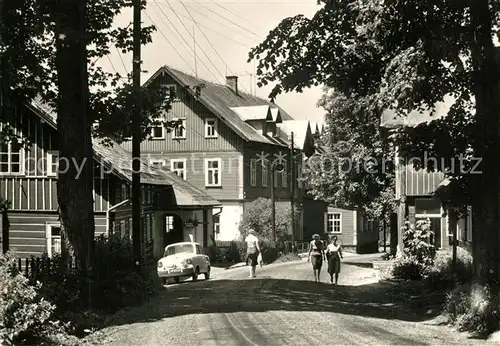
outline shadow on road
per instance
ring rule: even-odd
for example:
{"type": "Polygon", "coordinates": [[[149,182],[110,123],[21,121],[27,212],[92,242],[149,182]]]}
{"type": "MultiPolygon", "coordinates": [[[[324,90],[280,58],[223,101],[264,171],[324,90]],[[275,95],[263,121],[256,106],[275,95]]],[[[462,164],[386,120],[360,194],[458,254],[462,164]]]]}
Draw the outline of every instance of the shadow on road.
{"type": "Polygon", "coordinates": [[[394,319],[417,322],[431,319],[439,314],[443,296],[424,295],[415,288],[413,292],[403,294],[397,287],[389,283],[379,283],[361,286],[333,286],[329,284],[306,281],[264,278],[242,280],[222,280],[180,284],[166,289],[162,294],[143,306],[117,315],[109,324],[118,325],[154,321],[171,317],[193,314],[281,311],[327,312],[393,320],[394,319]]]}

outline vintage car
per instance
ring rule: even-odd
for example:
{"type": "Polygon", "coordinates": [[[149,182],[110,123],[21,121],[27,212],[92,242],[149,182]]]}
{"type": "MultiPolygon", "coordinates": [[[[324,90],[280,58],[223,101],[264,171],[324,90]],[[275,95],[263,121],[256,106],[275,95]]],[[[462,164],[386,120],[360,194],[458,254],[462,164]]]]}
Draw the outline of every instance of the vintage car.
{"type": "Polygon", "coordinates": [[[197,281],[199,274],[204,274],[205,279],[210,279],[210,260],[208,256],[204,254],[202,247],[198,243],[192,242],[181,242],[169,245],[165,248],[164,255],[158,262],[157,267],[158,276],[162,279],[164,284],[166,284],[169,278],[173,278],[175,283],[179,283],[181,278],[192,277],[193,281],[197,281]]]}

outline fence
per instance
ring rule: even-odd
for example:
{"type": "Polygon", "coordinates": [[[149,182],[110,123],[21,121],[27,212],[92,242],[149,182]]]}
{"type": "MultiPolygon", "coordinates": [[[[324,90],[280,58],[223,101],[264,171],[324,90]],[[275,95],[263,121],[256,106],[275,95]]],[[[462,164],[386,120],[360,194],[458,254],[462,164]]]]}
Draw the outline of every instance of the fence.
{"type": "MultiPolygon", "coordinates": [[[[285,241],[283,242],[277,242],[261,243],[261,246],[268,248],[275,248],[279,252],[283,254],[287,254],[292,252],[292,241],[285,241]]],[[[241,241],[226,241],[216,240],[214,244],[216,248],[221,249],[229,249],[235,247],[239,250],[246,249],[247,246],[245,242],[241,241]]],[[[296,242],[296,247],[295,251],[299,250],[299,254],[301,249],[297,246],[301,245],[296,242]]]]}

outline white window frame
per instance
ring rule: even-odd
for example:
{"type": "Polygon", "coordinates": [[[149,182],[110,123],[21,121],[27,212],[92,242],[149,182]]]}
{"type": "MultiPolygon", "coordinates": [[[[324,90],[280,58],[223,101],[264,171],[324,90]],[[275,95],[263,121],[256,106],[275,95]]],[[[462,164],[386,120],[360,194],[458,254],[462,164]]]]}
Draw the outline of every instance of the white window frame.
{"type": "Polygon", "coordinates": [[[175,127],[172,131],[172,138],[175,139],[186,139],[186,134],[187,130],[186,125],[186,120],[185,118],[179,120],[182,120],[182,123],[180,127],[175,127]],[[179,136],[177,133],[178,129],[179,129],[182,128],[182,135],[179,136]]]}
{"type": "Polygon", "coordinates": [[[8,172],[1,172],[0,170],[0,175],[5,176],[24,176],[26,172],[26,169],[25,164],[26,166],[25,157],[25,151],[23,146],[21,143],[21,148],[19,151],[19,172],[12,172],[12,145],[10,141],[8,144],[7,142],[7,152],[0,152],[3,154],[7,154],[8,162],[7,160],[8,169],[9,167],[8,172]]]}
{"type": "MultiPolygon", "coordinates": [[[[220,158],[205,158],[205,186],[208,187],[221,187],[222,185],[221,180],[222,182],[222,159],[220,158]],[[209,179],[208,179],[210,171],[209,170],[208,165],[209,167],[209,162],[214,162],[214,161],[218,162],[218,169],[217,167],[218,175],[218,183],[216,184],[209,184],[209,179]]],[[[214,170],[211,167],[210,170],[214,170]]]]}
{"type": "Polygon", "coordinates": [[[47,253],[48,257],[52,257],[54,255],[52,252],[52,240],[55,239],[59,239],[60,243],[60,253],[62,253],[62,239],[61,235],[57,236],[53,236],[52,233],[52,228],[60,228],[62,232],[61,225],[57,223],[46,223],[46,243],[47,253]]]}
{"type": "Polygon", "coordinates": [[[182,159],[171,159],[170,162],[170,171],[178,175],[177,171],[182,171],[178,169],[174,169],[174,164],[177,163],[183,163],[183,170],[182,168],[183,175],[183,179],[186,180],[187,180],[187,160],[184,158],[180,158],[182,159]]]}
{"type": "Polygon", "coordinates": [[[48,151],[46,157],[47,157],[46,162],[47,166],[46,171],[46,176],[50,177],[51,176],[57,176],[59,164],[59,153],[55,151],[48,151]],[[53,165],[52,160],[54,156],[57,156],[58,157],[57,166],[57,170],[55,171],[53,171],[53,165]]]}
{"type": "Polygon", "coordinates": [[[218,119],[214,118],[207,118],[204,120],[205,138],[218,138],[218,119]],[[213,128],[213,134],[209,134],[209,129],[210,129],[213,128]],[[213,126],[209,125],[209,122],[212,122],[213,120],[213,126]]]}
{"type": "Polygon", "coordinates": [[[257,184],[257,163],[256,159],[250,159],[250,186],[255,187],[257,184]]]}
{"type": "Polygon", "coordinates": [[[155,166],[156,164],[160,164],[161,168],[162,167],[166,166],[166,163],[164,159],[150,159],[149,162],[150,166],[155,166]]]}
{"type": "Polygon", "coordinates": [[[342,212],[327,212],[325,216],[325,233],[332,234],[342,234],[342,228],[343,224],[342,216],[342,212]],[[339,224],[339,231],[335,231],[335,221],[338,221],[334,218],[337,214],[340,217],[338,218],[339,224]],[[329,225],[330,220],[332,223],[332,230],[330,233],[328,225],[329,226],[329,225]],[[332,216],[332,220],[328,219],[331,214],[332,216]]]}
{"type": "Polygon", "coordinates": [[[261,174],[262,172],[261,183],[262,187],[268,187],[268,174],[269,176],[268,164],[264,162],[262,162],[262,169],[261,174]]]}
{"type": "Polygon", "coordinates": [[[160,140],[165,139],[165,137],[166,131],[164,126],[162,125],[156,125],[151,127],[150,139],[153,140],[160,140]],[[154,134],[154,129],[157,128],[161,128],[161,136],[159,137],[155,137],[154,134]]]}

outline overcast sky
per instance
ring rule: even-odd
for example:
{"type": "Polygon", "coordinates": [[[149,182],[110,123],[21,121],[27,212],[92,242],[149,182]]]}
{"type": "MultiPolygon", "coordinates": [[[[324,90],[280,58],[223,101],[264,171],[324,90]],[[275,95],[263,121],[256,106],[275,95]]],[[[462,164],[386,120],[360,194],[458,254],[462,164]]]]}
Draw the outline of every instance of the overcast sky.
{"type": "MultiPolygon", "coordinates": [[[[261,42],[272,29],[284,18],[301,14],[312,16],[318,9],[317,0],[262,0],[252,1],[244,0],[224,1],[202,0],[148,0],[147,10],[142,13],[143,25],[155,25],[158,29],[153,35],[153,42],[142,48],[143,70],[147,71],[141,75],[142,83],[159,68],[163,65],[168,65],[191,74],[197,72],[198,76],[207,80],[223,83],[226,75],[239,75],[240,88],[247,92],[254,92],[256,86],[252,83],[250,74],[254,73],[254,63],[247,63],[249,49],[261,42]],[[194,46],[196,50],[196,65],[194,55],[194,46]]],[[[322,120],[324,113],[323,109],[315,106],[321,95],[321,88],[306,89],[302,94],[291,93],[278,97],[276,102],[296,119],[322,120]]],[[[125,74],[131,71],[131,56],[120,54],[114,47],[109,58],[102,59],[100,63],[105,69],[125,74]]],[[[132,11],[126,11],[118,18],[118,24],[126,26],[132,19],[132,11]]],[[[256,88],[257,95],[266,99],[271,88],[256,88]]]]}

